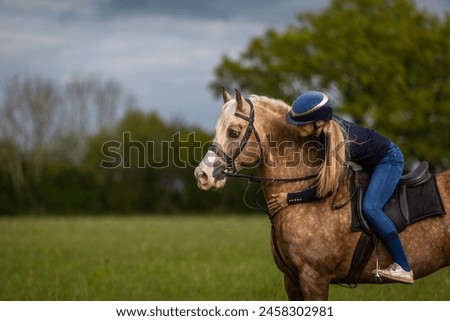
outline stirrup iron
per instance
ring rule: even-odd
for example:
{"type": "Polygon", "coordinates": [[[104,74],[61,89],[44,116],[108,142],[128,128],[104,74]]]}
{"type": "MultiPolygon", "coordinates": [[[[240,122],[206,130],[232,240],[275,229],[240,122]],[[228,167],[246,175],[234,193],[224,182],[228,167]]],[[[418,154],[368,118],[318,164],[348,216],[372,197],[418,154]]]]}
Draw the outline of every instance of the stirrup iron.
{"type": "Polygon", "coordinates": [[[375,283],[379,284],[383,282],[383,281],[380,275],[379,276],[380,264],[380,251],[379,247],[378,238],[373,233],[373,240],[375,245],[376,257],[376,265],[374,277],[375,281],[375,283]]]}

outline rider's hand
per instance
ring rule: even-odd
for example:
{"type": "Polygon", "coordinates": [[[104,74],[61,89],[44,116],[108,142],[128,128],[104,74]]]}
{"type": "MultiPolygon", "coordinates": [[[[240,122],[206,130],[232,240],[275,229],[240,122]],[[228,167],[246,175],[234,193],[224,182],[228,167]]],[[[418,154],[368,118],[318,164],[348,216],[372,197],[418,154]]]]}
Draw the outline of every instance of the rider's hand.
{"type": "Polygon", "coordinates": [[[287,193],[280,193],[276,194],[271,194],[272,198],[268,201],[268,207],[270,211],[270,212],[274,214],[278,212],[282,209],[288,206],[287,193]]]}

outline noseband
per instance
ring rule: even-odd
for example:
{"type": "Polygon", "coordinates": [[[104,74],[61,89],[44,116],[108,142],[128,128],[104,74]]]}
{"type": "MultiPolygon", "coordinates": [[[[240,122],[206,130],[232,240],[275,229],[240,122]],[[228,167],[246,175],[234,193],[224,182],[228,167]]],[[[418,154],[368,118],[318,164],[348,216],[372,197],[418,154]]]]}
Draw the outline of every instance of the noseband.
{"type": "Polygon", "coordinates": [[[237,173],[235,161],[237,157],[241,154],[247,143],[252,133],[254,133],[257,142],[260,149],[260,156],[262,158],[263,152],[259,135],[254,127],[254,106],[250,99],[245,99],[250,107],[250,112],[249,116],[243,115],[239,113],[235,112],[234,116],[238,117],[248,122],[248,125],[240,143],[238,148],[233,149],[233,152],[231,156],[226,153],[222,150],[219,150],[216,145],[212,144],[211,145],[208,150],[215,152],[218,155],[222,157],[225,161],[226,165],[223,173],[228,176],[236,175],[237,173]]]}

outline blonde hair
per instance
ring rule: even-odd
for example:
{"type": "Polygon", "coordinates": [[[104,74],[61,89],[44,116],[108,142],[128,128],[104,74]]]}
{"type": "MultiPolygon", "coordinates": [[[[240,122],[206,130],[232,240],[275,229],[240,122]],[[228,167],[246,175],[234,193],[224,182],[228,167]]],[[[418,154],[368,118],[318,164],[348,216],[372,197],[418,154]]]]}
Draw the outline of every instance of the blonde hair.
{"type": "Polygon", "coordinates": [[[347,141],[340,123],[333,119],[326,122],[317,122],[317,126],[323,124],[322,130],[326,138],[325,154],[324,161],[319,167],[318,180],[317,184],[318,188],[317,193],[319,197],[323,197],[330,193],[333,193],[337,191],[342,178],[345,173],[347,165],[346,166],[347,141]]]}

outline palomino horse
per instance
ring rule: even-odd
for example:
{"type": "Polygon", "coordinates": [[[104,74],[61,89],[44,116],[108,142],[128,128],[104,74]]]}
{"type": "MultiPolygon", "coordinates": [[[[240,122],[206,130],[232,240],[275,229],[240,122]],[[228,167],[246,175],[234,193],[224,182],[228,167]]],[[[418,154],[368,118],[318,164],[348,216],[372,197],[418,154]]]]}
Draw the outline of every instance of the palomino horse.
{"type": "MultiPolygon", "coordinates": [[[[215,127],[216,132],[212,146],[196,169],[195,174],[199,188],[205,190],[222,188],[225,184],[227,171],[235,173],[245,167],[258,166],[267,201],[273,193],[300,191],[312,183],[307,177],[314,174],[321,157],[320,152],[314,144],[296,133],[296,128],[284,120],[290,107],[281,101],[254,95],[250,96],[249,100],[244,100],[237,90],[235,100],[224,90],[224,106],[215,127]],[[306,180],[270,180],[279,177],[289,178],[306,176],[306,180]]],[[[275,214],[271,213],[273,226],[272,251],[276,265],[284,273],[285,289],[290,300],[328,300],[329,283],[342,283],[348,273],[352,257],[361,232],[351,233],[351,206],[347,205],[337,210],[331,210],[334,202],[344,202],[351,197],[347,185],[343,183],[338,195],[311,203],[302,203],[288,206],[275,214]]],[[[450,264],[450,170],[436,175],[437,184],[445,207],[446,215],[433,217],[413,224],[400,234],[407,256],[416,279],[426,276],[450,264]]],[[[374,283],[375,280],[371,272],[376,266],[376,256],[373,252],[359,279],[359,283],[374,283]]],[[[382,267],[387,267],[392,262],[388,251],[382,246],[380,262],[382,267]]]]}

